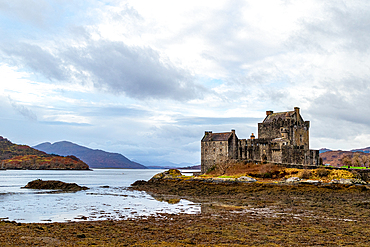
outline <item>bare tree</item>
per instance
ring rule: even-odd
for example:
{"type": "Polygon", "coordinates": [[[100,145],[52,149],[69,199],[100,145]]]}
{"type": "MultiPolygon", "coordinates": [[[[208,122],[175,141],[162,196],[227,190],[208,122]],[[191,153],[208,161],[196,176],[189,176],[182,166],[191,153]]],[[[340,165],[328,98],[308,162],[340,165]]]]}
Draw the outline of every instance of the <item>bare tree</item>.
{"type": "Polygon", "coordinates": [[[364,154],[360,156],[361,162],[363,167],[368,167],[369,165],[370,160],[370,156],[369,156],[365,154],[364,154]]]}
{"type": "Polygon", "coordinates": [[[360,158],[360,154],[359,153],[355,153],[353,156],[352,161],[352,165],[356,167],[360,167],[362,163],[360,158]]]}
{"type": "Polygon", "coordinates": [[[343,157],[342,160],[343,164],[345,164],[349,169],[352,164],[352,160],[350,156],[348,155],[347,155],[343,157]]]}

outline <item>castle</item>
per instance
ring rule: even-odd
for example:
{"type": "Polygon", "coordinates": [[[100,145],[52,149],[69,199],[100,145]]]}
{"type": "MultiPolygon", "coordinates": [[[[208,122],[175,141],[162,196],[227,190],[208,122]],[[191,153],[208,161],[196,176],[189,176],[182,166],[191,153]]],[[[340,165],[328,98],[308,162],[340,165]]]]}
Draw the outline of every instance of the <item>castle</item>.
{"type": "Polygon", "coordinates": [[[230,132],[220,133],[212,133],[212,131],[206,131],[204,136],[201,141],[201,169],[203,174],[215,165],[233,160],[242,160],[258,162],[267,162],[281,164],[292,165],[319,166],[319,150],[309,150],[309,133],[310,121],[304,121],[300,113],[300,109],[296,106],[293,111],[275,113],[272,111],[266,111],[266,116],[262,123],[258,123],[258,138],[256,138],[252,132],[250,139],[238,139],[234,129],[230,132]]]}

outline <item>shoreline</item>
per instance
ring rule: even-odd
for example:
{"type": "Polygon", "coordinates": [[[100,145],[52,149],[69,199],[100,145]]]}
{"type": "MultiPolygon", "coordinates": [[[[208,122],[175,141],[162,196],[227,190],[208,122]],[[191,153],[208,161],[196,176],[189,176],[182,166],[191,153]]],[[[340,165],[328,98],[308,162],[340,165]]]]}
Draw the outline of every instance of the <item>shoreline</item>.
{"type": "Polygon", "coordinates": [[[162,214],[115,221],[93,221],[58,223],[21,223],[5,221],[0,221],[0,226],[3,230],[0,234],[0,242],[4,243],[9,246],[25,246],[32,244],[66,246],[107,245],[127,246],[131,245],[142,246],[160,245],[165,246],[211,246],[311,246],[315,245],[336,246],[340,245],[369,246],[370,241],[367,237],[370,233],[370,189],[366,186],[361,186],[341,184],[319,185],[313,184],[286,184],[256,183],[214,183],[173,179],[153,179],[136,182],[129,188],[133,190],[145,191],[155,198],[173,203],[182,199],[186,199],[196,203],[201,203],[201,212],[197,214],[162,214]]]}

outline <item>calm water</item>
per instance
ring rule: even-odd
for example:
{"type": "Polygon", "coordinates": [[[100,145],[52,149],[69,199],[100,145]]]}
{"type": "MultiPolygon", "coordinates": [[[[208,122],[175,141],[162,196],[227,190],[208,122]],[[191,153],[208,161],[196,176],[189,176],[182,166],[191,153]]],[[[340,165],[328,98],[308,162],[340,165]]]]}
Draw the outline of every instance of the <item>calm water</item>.
{"type": "Polygon", "coordinates": [[[171,204],[160,199],[156,199],[144,192],[128,191],[127,187],[137,180],[147,180],[157,173],[162,172],[162,170],[120,169],[96,169],[92,171],[78,171],[12,170],[0,171],[0,218],[20,222],[55,222],[76,221],[91,220],[118,219],[123,219],[131,217],[152,215],[158,213],[196,213],[200,212],[200,204],[195,204],[186,200],[182,200],[175,204],[171,204]],[[72,193],[53,193],[49,190],[42,190],[20,189],[29,182],[36,179],[49,180],[58,180],[71,183],[72,182],[80,185],[89,187],[89,190],[72,193]]]}

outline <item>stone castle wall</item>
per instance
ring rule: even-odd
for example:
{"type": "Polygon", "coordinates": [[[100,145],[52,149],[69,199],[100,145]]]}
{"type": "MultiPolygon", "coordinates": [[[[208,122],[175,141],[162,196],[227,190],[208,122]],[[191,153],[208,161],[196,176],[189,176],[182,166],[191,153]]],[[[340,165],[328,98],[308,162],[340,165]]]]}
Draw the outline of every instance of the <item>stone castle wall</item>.
{"type": "Polygon", "coordinates": [[[233,160],[247,160],[259,162],[269,162],[273,163],[286,164],[310,166],[319,166],[319,150],[309,150],[309,129],[310,125],[309,121],[304,121],[300,114],[298,107],[294,107],[294,111],[275,113],[272,111],[266,111],[266,117],[262,123],[258,123],[258,138],[255,139],[253,133],[250,139],[238,139],[234,131],[223,133],[214,133],[215,141],[207,134],[212,134],[212,132],[206,132],[201,144],[202,162],[202,171],[203,173],[218,163],[227,162],[233,160]],[[216,139],[224,138],[228,133],[228,139],[216,141],[216,139]]]}

